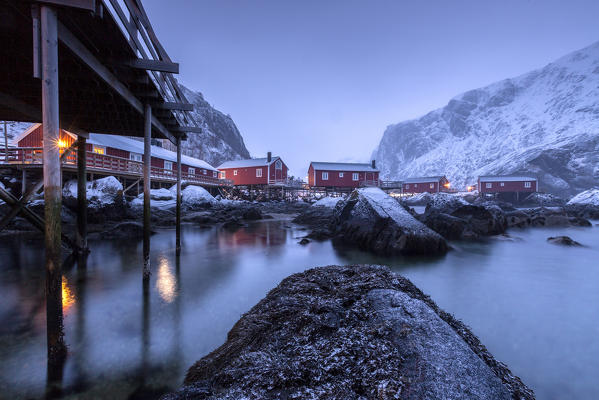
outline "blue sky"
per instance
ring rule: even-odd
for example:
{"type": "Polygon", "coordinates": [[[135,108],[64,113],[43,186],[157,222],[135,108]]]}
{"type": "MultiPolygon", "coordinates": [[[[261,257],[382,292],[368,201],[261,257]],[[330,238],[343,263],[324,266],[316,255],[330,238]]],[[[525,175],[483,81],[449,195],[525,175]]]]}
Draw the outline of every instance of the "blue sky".
{"type": "Polygon", "coordinates": [[[543,66],[555,59],[599,40],[596,18],[599,13],[599,1],[504,0],[500,1],[376,1],[198,0],[145,0],[144,5],[156,32],[172,59],[180,63],[180,81],[191,89],[201,91],[209,102],[234,119],[252,156],[263,156],[268,150],[283,157],[295,175],[304,176],[310,161],[367,161],[387,125],[417,117],[444,105],[457,94],[543,66]]]}

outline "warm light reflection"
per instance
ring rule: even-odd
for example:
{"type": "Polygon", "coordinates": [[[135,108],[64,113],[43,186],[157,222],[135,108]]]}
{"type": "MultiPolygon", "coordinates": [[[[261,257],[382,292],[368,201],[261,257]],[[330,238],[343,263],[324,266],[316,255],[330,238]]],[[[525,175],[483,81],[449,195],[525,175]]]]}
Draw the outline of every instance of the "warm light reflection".
{"type": "Polygon", "coordinates": [[[450,183],[448,182],[444,184],[444,187],[449,188],[450,187],[450,183]]]}
{"type": "Polygon", "coordinates": [[[64,275],[62,278],[62,299],[63,313],[67,313],[72,307],[75,303],[75,297],[69,286],[68,280],[64,275]]]}
{"type": "Polygon", "coordinates": [[[171,268],[166,257],[162,257],[159,261],[158,271],[158,275],[156,283],[156,287],[158,291],[160,296],[165,302],[169,303],[173,301],[177,294],[177,284],[174,276],[171,270],[171,268]]]}
{"type": "Polygon", "coordinates": [[[59,139],[58,142],[58,146],[61,150],[62,149],[66,148],[68,144],[67,143],[65,140],[61,139],[59,139]]]}

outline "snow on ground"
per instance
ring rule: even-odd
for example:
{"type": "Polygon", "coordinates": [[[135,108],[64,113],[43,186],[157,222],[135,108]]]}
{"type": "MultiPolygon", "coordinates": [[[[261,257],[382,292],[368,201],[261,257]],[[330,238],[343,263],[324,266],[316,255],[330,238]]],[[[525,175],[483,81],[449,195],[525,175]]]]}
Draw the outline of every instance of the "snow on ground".
{"type": "Polygon", "coordinates": [[[216,204],[217,202],[213,196],[206,190],[202,187],[193,185],[189,185],[184,189],[182,191],[182,202],[184,205],[191,206],[205,204],[207,203],[212,204],[216,204]]]}
{"type": "Polygon", "coordinates": [[[372,187],[374,188],[366,188],[358,189],[359,196],[363,197],[381,217],[391,217],[399,226],[416,231],[429,230],[422,223],[417,220],[407,211],[393,198],[379,188],[372,187]]]}
{"type": "Polygon", "coordinates": [[[578,194],[568,201],[567,205],[588,205],[599,206],[599,189],[590,189],[582,192],[578,194]]]}
{"type": "Polygon", "coordinates": [[[341,197],[324,197],[319,200],[315,202],[312,206],[319,206],[324,207],[333,208],[337,205],[339,201],[340,201],[344,199],[341,197]]]}
{"type": "MultiPolygon", "coordinates": [[[[114,176],[110,176],[103,178],[86,183],[86,196],[89,202],[89,206],[94,207],[94,206],[114,204],[118,194],[124,189],[122,185],[114,176]]],[[[75,198],[77,197],[77,180],[71,180],[66,182],[63,188],[63,196],[75,198]]]]}

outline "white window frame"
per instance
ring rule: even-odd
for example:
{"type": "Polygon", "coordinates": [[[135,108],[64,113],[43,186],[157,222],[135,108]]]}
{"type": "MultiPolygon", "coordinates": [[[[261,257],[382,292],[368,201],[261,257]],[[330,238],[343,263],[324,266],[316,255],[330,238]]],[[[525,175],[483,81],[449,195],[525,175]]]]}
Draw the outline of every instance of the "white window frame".
{"type": "Polygon", "coordinates": [[[410,184],[406,184],[405,186],[407,190],[408,189],[410,188],[410,184]]]}
{"type": "Polygon", "coordinates": [[[130,160],[138,162],[142,162],[143,160],[143,155],[138,153],[135,153],[131,152],[130,155],[130,160]]]}
{"type": "Polygon", "coordinates": [[[321,176],[322,180],[328,180],[328,172],[322,172],[321,176]]]}
{"type": "Polygon", "coordinates": [[[188,174],[191,175],[195,175],[195,168],[193,167],[189,167],[188,170],[188,174]]]}
{"type": "Polygon", "coordinates": [[[524,187],[527,188],[531,188],[532,186],[532,182],[528,181],[529,182],[524,182],[524,187]]]}
{"type": "Polygon", "coordinates": [[[282,170],[282,161],[280,159],[275,162],[275,169],[278,170],[282,170]]]}
{"type": "Polygon", "coordinates": [[[257,168],[256,171],[256,177],[258,178],[262,177],[262,168],[257,168]]]}
{"type": "Polygon", "coordinates": [[[491,182],[487,182],[485,185],[485,188],[489,189],[492,188],[492,184],[491,182]]]}
{"type": "Polygon", "coordinates": [[[435,185],[434,183],[430,183],[429,187],[430,189],[434,189],[435,185]]]}
{"type": "Polygon", "coordinates": [[[505,185],[505,183],[504,182],[500,182],[500,187],[504,187],[505,185]]]}
{"type": "Polygon", "coordinates": [[[217,171],[213,171],[213,177],[216,178],[217,178],[217,171]]]}
{"type": "Polygon", "coordinates": [[[206,169],[202,169],[202,171],[203,175],[207,175],[207,170],[206,169]]]}
{"type": "Polygon", "coordinates": [[[344,177],[344,173],[343,172],[339,172],[339,178],[343,178],[344,177]]]}
{"type": "Polygon", "coordinates": [[[416,182],[414,185],[414,188],[417,188],[418,186],[418,185],[416,182]]]}
{"type": "Polygon", "coordinates": [[[164,163],[164,169],[172,171],[173,169],[173,162],[171,161],[165,160],[164,163]]]}
{"type": "Polygon", "coordinates": [[[358,181],[359,179],[359,173],[352,173],[352,180],[354,181],[358,181]]]}
{"type": "Polygon", "coordinates": [[[236,176],[238,175],[238,170],[233,170],[233,175],[236,176]]]}

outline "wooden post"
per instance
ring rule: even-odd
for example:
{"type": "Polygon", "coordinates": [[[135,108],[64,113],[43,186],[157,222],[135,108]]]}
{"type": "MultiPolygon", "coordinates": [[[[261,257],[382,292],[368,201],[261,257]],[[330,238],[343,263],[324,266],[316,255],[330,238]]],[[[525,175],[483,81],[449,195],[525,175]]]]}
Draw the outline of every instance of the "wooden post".
{"type": "Polygon", "coordinates": [[[7,123],[8,122],[4,121],[4,135],[5,153],[5,161],[7,164],[9,160],[8,145],[8,140],[7,123]]]}
{"type": "Polygon", "coordinates": [[[182,151],[181,146],[181,140],[180,135],[177,139],[177,184],[176,205],[176,255],[180,255],[181,249],[181,169],[181,155],[182,151]]]}
{"type": "Polygon", "coordinates": [[[77,199],[78,208],[77,206],[77,227],[76,238],[78,247],[84,252],[87,248],[87,209],[86,186],[87,182],[86,175],[86,138],[82,136],[78,136],[78,143],[77,164],[78,168],[77,199]]]}
{"type": "Polygon", "coordinates": [[[151,131],[152,127],[151,123],[152,113],[151,106],[148,104],[145,105],[144,142],[144,163],[143,167],[144,181],[144,203],[143,220],[144,228],[143,251],[144,262],[143,269],[143,280],[149,280],[150,274],[150,256],[149,258],[150,248],[151,222],[150,195],[151,183],[150,181],[151,161],[151,131]]]}
{"type": "Polygon", "coordinates": [[[26,170],[24,169],[22,169],[22,173],[21,192],[21,196],[24,196],[25,192],[26,194],[27,183],[26,181],[27,177],[26,170]]]}
{"type": "Polygon", "coordinates": [[[43,152],[43,170],[45,213],[45,250],[46,284],[47,347],[49,364],[61,363],[66,356],[66,347],[64,343],[62,302],[61,245],[61,173],[60,152],[58,144],[60,131],[59,122],[58,56],[57,19],[56,9],[42,4],[41,9],[42,90],[43,152]]]}

